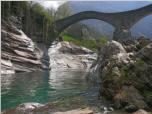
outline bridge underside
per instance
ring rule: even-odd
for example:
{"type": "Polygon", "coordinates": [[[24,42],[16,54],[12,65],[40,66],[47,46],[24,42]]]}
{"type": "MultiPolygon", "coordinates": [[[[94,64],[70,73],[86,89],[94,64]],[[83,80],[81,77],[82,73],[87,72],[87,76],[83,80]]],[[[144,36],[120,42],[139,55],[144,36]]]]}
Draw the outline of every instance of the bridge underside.
{"type": "Polygon", "coordinates": [[[113,26],[117,29],[121,28],[122,26],[126,29],[129,29],[134,25],[140,20],[146,16],[150,15],[151,13],[152,15],[152,4],[149,5],[138,9],[137,9],[124,12],[112,13],[106,13],[91,11],[87,11],[81,12],[76,14],[63,19],[58,20],[55,22],[57,27],[58,34],[59,34],[71,25],[79,21],[85,20],[88,19],[98,19],[106,22],[112,25],[113,26]]]}

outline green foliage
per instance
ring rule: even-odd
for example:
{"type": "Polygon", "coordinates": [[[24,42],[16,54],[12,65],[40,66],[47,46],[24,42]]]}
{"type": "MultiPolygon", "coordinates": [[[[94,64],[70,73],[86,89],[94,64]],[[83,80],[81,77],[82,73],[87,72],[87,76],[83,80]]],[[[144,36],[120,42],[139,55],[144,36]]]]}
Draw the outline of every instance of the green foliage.
{"type": "Polygon", "coordinates": [[[62,35],[63,41],[67,41],[68,42],[76,40],[77,39],[72,38],[74,37],[64,35],[63,37],[62,35]]]}
{"type": "Polygon", "coordinates": [[[144,88],[143,95],[145,97],[147,97],[151,92],[149,90],[145,89],[144,88]]]}
{"type": "Polygon", "coordinates": [[[87,48],[95,52],[98,52],[100,48],[104,46],[104,44],[108,41],[105,39],[101,39],[101,40],[97,42],[96,40],[86,39],[81,39],[79,40],[74,38],[70,36],[64,35],[63,37],[62,35],[63,41],[71,42],[79,46],[82,46],[87,48]]]}
{"type": "Polygon", "coordinates": [[[133,60],[132,56],[131,58],[130,56],[130,60],[133,60]]]}
{"type": "Polygon", "coordinates": [[[104,110],[104,109],[101,105],[99,108],[100,111],[104,110]]]}
{"type": "Polygon", "coordinates": [[[120,75],[124,77],[126,74],[125,70],[124,72],[123,70],[120,74],[122,74],[120,75]]]}
{"type": "Polygon", "coordinates": [[[103,81],[110,80],[112,80],[110,79],[114,76],[117,76],[117,74],[115,73],[108,72],[103,79],[103,81]]]}
{"type": "Polygon", "coordinates": [[[123,70],[127,69],[126,68],[126,65],[123,65],[123,70]]]}
{"type": "Polygon", "coordinates": [[[48,20],[49,21],[53,21],[53,19],[50,13],[46,12],[49,10],[43,9],[45,8],[38,3],[36,3],[33,8],[34,12],[38,15],[39,15],[44,18],[48,20]]]}
{"type": "Polygon", "coordinates": [[[120,59],[121,63],[123,61],[121,56],[120,59]]]}
{"type": "Polygon", "coordinates": [[[141,66],[143,63],[140,61],[136,61],[137,64],[141,66]]]}
{"type": "Polygon", "coordinates": [[[128,97],[129,93],[128,91],[122,91],[121,94],[123,97],[128,97]]]}
{"type": "Polygon", "coordinates": [[[149,113],[152,114],[152,112],[149,113]]]}
{"type": "Polygon", "coordinates": [[[110,72],[109,72],[105,75],[104,80],[108,80],[111,79],[112,76],[110,72]]]}
{"type": "Polygon", "coordinates": [[[111,76],[116,76],[117,74],[116,73],[112,73],[111,76]]]}
{"type": "Polygon", "coordinates": [[[2,18],[7,18],[11,15],[9,14],[15,14],[17,16],[21,15],[24,11],[28,5],[28,2],[26,1],[19,1],[21,2],[13,1],[1,1],[1,7],[2,5],[1,10],[2,18]]]}
{"type": "Polygon", "coordinates": [[[55,17],[56,19],[60,19],[65,18],[73,14],[73,11],[69,3],[67,2],[59,6],[56,12],[55,13],[55,17]]]}
{"type": "Polygon", "coordinates": [[[85,108],[91,109],[89,106],[84,105],[80,108],[83,109],[87,109],[85,108]]]}
{"type": "Polygon", "coordinates": [[[137,103],[138,107],[143,108],[146,106],[144,102],[140,100],[138,100],[137,103]]]}
{"type": "Polygon", "coordinates": [[[118,66],[117,65],[116,60],[114,59],[110,60],[109,61],[108,59],[109,63],[107,66],[108,69],[112,69],[110,68],[118,66]]]}
{"type": "Polygon", "coordinates": [[[108,41],[104,38],[103,38],[99,40],[103,43],[106,43],[108,41]]]}

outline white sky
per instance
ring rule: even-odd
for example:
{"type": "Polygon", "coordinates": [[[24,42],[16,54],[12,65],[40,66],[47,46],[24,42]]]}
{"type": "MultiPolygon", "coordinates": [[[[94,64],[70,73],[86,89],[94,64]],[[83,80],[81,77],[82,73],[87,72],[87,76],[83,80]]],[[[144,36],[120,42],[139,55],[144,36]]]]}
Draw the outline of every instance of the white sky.
{"type": "MultiPolygon", "coordinates": [[[[60,6],[58,5],[64,4],[62,3],[67,2],[65,0],[63,1],[37,1],[40,2],[43,6],[44,4],[44,7],[48,8],[52,6],[53,7],[56,9],[60,6]]],[[[152,3],[152,1],[147,1],[150,2],[152,3]]],[[[124,1],[125,0],[123,0],[123,1],[124,1]]]]}
{"type": "Polygon", "coordinates": [[[56,9],[57,9],[59,5],[63,4],[63,3],[67,1],[39,1],[41,4],[48,8],[52,6],[53,7],[56,9]]]}

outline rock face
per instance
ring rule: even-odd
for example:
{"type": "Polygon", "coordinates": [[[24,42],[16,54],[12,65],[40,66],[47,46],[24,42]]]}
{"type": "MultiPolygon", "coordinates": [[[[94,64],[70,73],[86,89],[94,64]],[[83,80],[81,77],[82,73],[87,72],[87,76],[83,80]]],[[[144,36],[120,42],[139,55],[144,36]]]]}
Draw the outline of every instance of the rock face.
{"type": "Polygon", "coordinates": [[[102,52],[100,51],[98,55],[97,60],[91,65],[90,70],[87,74],[85,78],[85,80],[89,83],[93,83],[100,84],[101,83],[100,72],[100,68],[102,60],[102,56],[101,58],[102,52]]]}
{"type": "Polygon", "coordinates": [[[98,55],[94,52],[84,47],[73,45],[75,44],[67,42],[61,41],[63,42],[54,41],[50,48],[49,47],[48,53],[49,51],[50,61],[50,66],[52,69],[61,68],[89,68],[92,63],[96,60],[97,56],[98,55]]]}
{"type": "Polygon", "coordinates": [[[136,40],[135,37],[133,37],[131,33],[128,29],[122,29],[124,28],[120,29],[115,29],[115,30],[113,37],[113,41],[114,40],[124,45],[126,45],[135,44],[136,40]]]}
{"type": "Polygon", "coordinates": [[[151,97],[149,96],[152,96],[152,65],[152,41],[148,38],[144,36],[141,36],[141,37],[137,39],[137,43],[133,45],[126,46],[114,41],[109,42],[103,47],[97,60],[91,68],[92,68],[90,73],[88,74],[86,78],[90,81],[92,78],[96,80],[96,79],[101,78],[102,87],[101,88],[99,92],[99,98],[103,99],[103,98],[107,100],[108,101],[114,101],[112,102],[116,105],[114,106],[120,106],[116,108],[125,108],[126,111],[133,112],[137,111],[139,108],[146,109],[151,108],[152,106],[150,102],[151,97]],[[98,67],[97,66],[97,62],[99,62],[98,67]],[[87,78],[89,74],[90,78],[87,78]]]}
{"type": "Polygon", "coordinates": [[[37,44],[35,43],[29,38],[20,30],[15,27],[11,22],[7,22],[3,20],[2,19],[1,36],[1,62],[1,74],[8,74],[18,72],[28,72],[35,71],[43,69],[50,69],[49,66],[49,59],[47,55],[46,56],[46,51],[47,51],[45,46],[43,46],[44,50],[41,49],[43,48],[38,48],[37,44]]]}
{"type": "Polygon", "coordinates": [[[90,28],[86,25],[82,23],[75,23],[77,24],[73,24],[67,31],[67,35],[71,36],[75,38],[84,39],[94,39],[93,34],[89,34],[92,32],[90,28]]]}
{"type": "Polygon", "coordinates": [[[81,23],[76,23],[72,25],[70,25],[72,26],[68,28],[67,31],[66,35],[71,36],[74,38],[83,39],[93,39],[94,41],[95,37],[97,37],[98,32],[95,30],[91,28],[85,24],[81,23]]]}

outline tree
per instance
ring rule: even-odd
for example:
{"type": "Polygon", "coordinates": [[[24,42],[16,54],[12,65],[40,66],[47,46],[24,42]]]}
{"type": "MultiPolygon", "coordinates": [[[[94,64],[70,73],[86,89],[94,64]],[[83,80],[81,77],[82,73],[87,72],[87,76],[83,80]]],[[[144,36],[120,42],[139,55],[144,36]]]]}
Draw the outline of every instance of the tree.
{"type": "Polygon", "coordinates": [[[47,9],[48,15],[49,13],[54,20],[55,17],[55,10],[53,6],[52,6],[47,9]]]}
{"type": "Polygon", "coordinates": [[[65,18],[73,14],[73,11],[69,3],[67,2],[64,3],[58,7],[58,8],[55,14],[56,19],[60,19],[65,18]]]}

